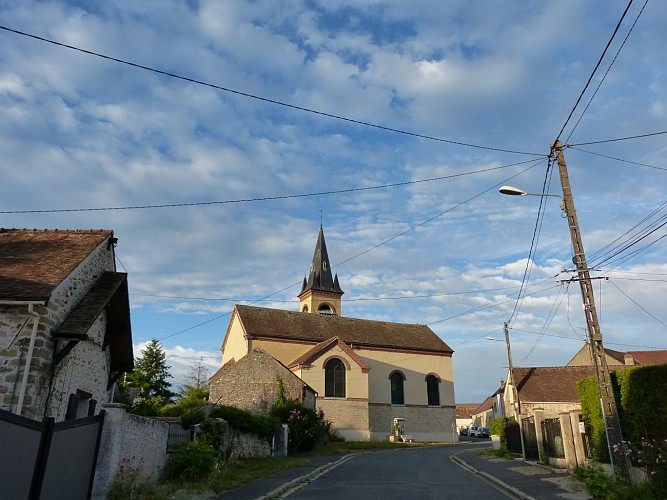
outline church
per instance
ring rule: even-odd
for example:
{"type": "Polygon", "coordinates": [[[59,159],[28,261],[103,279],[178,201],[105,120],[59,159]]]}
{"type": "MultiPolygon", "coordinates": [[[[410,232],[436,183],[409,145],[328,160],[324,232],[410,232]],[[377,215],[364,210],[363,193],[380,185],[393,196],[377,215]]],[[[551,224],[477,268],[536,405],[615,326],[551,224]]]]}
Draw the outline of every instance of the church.
{"type": "Polygon", "coordinates": [[[222,345],[222,367],[210,378],[211,402],[234,405],[258,412],[266,411],[275,400],[275,379],[280,376],[287,396],[302,402],[312,401],[317,410],[321,409],[338,433],[348,441],[386,440],[391,433],[394,418],[404,418],[405,432],[417,441],[442,442],[455,441],[455,408],[452,363],[452,349],[427,326],[349,318],[342,315],[342,290],[337,276],[332,273],[323,231],[320,227],[312,263],[300,291],[298,312],[244,305],[235,305],[222,345]]]}

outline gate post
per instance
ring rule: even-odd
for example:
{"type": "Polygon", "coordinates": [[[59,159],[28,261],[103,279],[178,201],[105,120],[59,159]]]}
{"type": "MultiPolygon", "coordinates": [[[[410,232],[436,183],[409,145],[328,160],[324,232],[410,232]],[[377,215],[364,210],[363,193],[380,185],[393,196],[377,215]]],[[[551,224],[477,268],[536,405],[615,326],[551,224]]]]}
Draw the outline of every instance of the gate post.
{"type": "Polygon", "coordinates": [[[569,412],[561,412],[559,415],[562,439],[565,456],[565,460],[568,471],[573,472],[577,467],[577,462],[574,445],[572,429],[569,412]]]}
{"type": "Polygon", "coordinates": [[[43,429],[40,441],[39,449],[37,454],[35,467],[33,473],[30,491],[28,498],[37,500],[40,496],[47,464],[53,434],[54,430],[55,420],[53,417],[46,417],[43,422],[43,429]]]}
{"type": "Polygon", "coordinates": [[[577,467],[581,467],[587,464],[587,460],[580,427],[580,420],[581,410],[570,410],[570,421],[572,430],[577,467]]]}
{"type": "Polygon", "coordinates": [[[544,419],[544,408],[535,408],[533,412],[535,421],[535,428],[537,445],[538,451],[539,461],[548,460],[545,452],[544,443],[543,423],[544,419]]]}

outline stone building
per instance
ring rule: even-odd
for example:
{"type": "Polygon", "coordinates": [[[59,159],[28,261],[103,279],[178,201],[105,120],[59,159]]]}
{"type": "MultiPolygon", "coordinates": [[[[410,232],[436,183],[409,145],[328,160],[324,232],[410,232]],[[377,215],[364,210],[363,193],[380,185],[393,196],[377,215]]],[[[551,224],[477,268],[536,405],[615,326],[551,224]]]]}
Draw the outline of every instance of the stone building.
{"type": "MultiPolygon", "coordinates": [[[[235,306],[223,343],[223,368],[210,380],[213,387],[222,376],[228,363],[237,363],[257,347],[277,360],[317,392],[317,408],[322,409],[337,431],[346,439],[363,440],[384,440],[390,434],[394,417],[405,419],[406,432],[416,440],[429,441],[455,441],[455,410],[451,348],[427,326],[347,318],[342,316],[342,291],[337,277],[332,274],[323,232],[320,228],[312,264],[299,295],[299,312],[240,305],[235,306]]],[[[248,387],[254,387],[252,378],[245,378],[248,387]]]]}
{"type": "Polygon", "coordinates": [[[209,401],[215,404],[233,406],[247,410],[258,415],[267,414],[278,397],[278,378],[282,384],[284,396],[314,410],[316,406],[316,392],[280,362],[259,348],[253,348],[251,352],[244,356],[238,361],[232,360],[219,369],[211,378],[209,388],[210,392],[209,401]]]}
{"type": "Polygon", "coordinates": [[[133,368],[133,360],[127,276],[115,270],[114,246],[117,241],[111,230],[92,230],[80,231],[0,229],[0,409],[38,420],[53,416],[57,421],[99,413],[102,404],[110,402],[111,390],[119,375],[133,368]]]}

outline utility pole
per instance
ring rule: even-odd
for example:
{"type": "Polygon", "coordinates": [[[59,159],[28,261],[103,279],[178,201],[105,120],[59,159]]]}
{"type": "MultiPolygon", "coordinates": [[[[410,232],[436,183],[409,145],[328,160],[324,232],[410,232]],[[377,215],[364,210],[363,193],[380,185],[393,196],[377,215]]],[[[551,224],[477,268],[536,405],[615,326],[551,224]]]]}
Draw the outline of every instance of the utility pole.
{"type": "Polygon", "coordinates": [[[603,345],[603,341],[594,301],[593,289],[580,232],[566,165],[561,142],[556,140],[552,148],[556,154],[563,194],[563,208],[567,216],[573,250],[573,260],[577,270],[586,318],[589,346],[593,364],[595,368],[603,418],[604,420],[609,454],[612,466],[612,474],[616,479],[614,467],[618,467],[625,478],[629,477],[630,464],[624,452],[625,448],[622,444],[622,435],[617,408],[611,384],[610,374],[603,345]]]}
{"type": "Polygon", "coordinates": [[[514,411],[515,412],[517,421],[519,420],[520,406],[518,395],[518,388],[516,387],[516,383],[513,372],[513,364],[512,359],[510,342],[507,321],[504,324],[504,333],[508,356],[509,375],[511,378],[511,386],[513,387],[514,411]]]}

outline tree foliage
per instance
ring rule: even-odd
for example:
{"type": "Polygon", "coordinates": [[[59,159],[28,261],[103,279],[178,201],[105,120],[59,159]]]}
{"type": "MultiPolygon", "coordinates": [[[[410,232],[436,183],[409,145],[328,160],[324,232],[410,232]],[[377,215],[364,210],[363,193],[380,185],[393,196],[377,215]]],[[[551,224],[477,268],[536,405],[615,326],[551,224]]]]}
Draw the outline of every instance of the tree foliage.
{"type": "Polygon", "coordinates": [[[166,362],[166,354],[163,348],[156,339],[152,339],[141,352],[141,356],[136,359],[134,371],[127,374],[125,379],[120,384],[120,401],[129,405],[132,413],[143,415],[158,415],[160,410],[172,402],[174,394],[170,389],[171,383],[167,380],[172,377],[169,371],[170,367],[166,362]]]}

